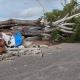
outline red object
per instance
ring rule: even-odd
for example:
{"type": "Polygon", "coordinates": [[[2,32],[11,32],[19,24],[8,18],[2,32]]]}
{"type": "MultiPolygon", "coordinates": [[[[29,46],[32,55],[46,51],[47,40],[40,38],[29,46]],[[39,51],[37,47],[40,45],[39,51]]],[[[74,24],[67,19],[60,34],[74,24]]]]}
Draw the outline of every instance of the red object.
{"type": "Polygon", "coordinates": [[[4,40],[2,39],[0,39],[0,47],[4,46],[5,44],[4,45],[4,40]]]}
{"type": "Polygon", "coordinates": [[[0,55],[1,55],[6,52],[5,45],[5,43],[3,39],[0,39],[0,55]]]}

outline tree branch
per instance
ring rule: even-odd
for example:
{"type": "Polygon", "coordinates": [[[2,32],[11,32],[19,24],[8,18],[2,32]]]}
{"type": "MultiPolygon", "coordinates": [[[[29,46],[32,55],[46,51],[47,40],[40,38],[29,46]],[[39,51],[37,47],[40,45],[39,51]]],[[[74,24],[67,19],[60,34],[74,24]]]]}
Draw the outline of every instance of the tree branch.
{"type": "Polygon", "coordinates": [[[71,26],[75,24],[76,23],[63,23],[65,24],[61,24],[65,26],[66,25],[71,26]]]}
{"type": "Polygon", "coordinates": [[[62,32],[71,34],[75,33],[73,31],[69,31],[62,29],[59,30],[62,32]]]}
{"type": "Polygon", "coordinates": [[[63,19],[58,20],[54,22],[52,22],[52,25],[55,26],[62,22],[72,19],[74,17],[76,17],[80,15],[80,13],[76,14],[73,15],[68,17],[64,17],[63,19]]]}
{"type": "Polygon", "coordinates": [[[62,25],[57,26],[61,28],[61,29],[72,30],[74,28],[70,28],[62,25]]]}

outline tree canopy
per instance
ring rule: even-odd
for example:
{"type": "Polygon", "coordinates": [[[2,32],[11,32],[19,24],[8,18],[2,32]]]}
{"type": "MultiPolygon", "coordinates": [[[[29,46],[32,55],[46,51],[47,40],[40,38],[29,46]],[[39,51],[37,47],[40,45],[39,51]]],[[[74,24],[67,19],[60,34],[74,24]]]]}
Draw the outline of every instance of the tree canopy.
{"type": "MultiPolygon", "coordinates": [[[[49,12],[45,13],[45,17],[48,21],[53,22],[65,17],[65,16],[69,16],[73,15],[77,13],[80,13],[80,7],[78,3],[77,4],[77,0],[71,0],[70,3],[67,4],[63,6],[63,10],[56,9],[51,12],[49,12]]],[[[67,22],[71,23],[75,23],[74,27],[73,25],[73,29],[75,32],[75,34],[69,35],[67,35],[67,37],[65,39],[67,38],[68,39],[75,41],[77,40],[80,41],[80,17],[77,17],[73,18],[67,22]]],[[[59,32],[54,31],[53,30],[52,35],[55,39],[57,35],[61,35],[63,38],[63,35],[59,32]],[[55,32],[56,32],[56,33],[55,34],[55,32]]],[[[69,27],[71,27],[70,25],[69,27]]],[[[58,30],[57,29],[57,31],[58,31],[58,30]]]]}

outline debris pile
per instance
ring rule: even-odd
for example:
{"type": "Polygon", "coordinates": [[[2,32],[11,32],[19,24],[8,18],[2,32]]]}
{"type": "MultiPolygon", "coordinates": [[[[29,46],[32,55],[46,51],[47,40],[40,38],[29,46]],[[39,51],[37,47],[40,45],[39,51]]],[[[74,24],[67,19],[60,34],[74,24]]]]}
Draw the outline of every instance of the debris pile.
{"type": "Polygon", "coordinates": [[[47,35],[48,36],[47,32],[45,32],[45,26],[41,23],[41,19],[35,20],[23,20],[13,19],[9,19],[11,20],[1,21],[0,24],[0,51],[1,59],[3,59],[5,57],[9,57],[14,55],[19,56],[29,54],[27,55],[31,54],[35,55],[36,54],[42,54],[41,47],[41,45],[32,44],[34,43],[30,40],[32,39],[33,40],[38,39],[42,37],[47,35]],[[32,38],[29,38],[30,37],[32,38]]]}
{"type": "Polygon", "coordinates": [[[2,32],[0,34],[1,35],[0,42],[0,53],[1,57],[0,55],[0,60],[2,60],[9,57],[16,56],[29,55],[34,54],[32,55],[38,54],[42,54],[42,52],[40,46],[33,44],[31,43],[33,42],[27,41],[23,38],[23,37],[21,32],[19,31],[15,31],[17,32],[6,32],[8,33],[2,32]]]}

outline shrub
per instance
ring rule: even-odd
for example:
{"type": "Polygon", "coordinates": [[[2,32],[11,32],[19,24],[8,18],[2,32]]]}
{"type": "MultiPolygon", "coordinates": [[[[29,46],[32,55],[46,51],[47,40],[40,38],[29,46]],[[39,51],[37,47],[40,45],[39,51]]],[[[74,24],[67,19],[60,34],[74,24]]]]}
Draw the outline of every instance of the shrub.
{"type": "Polygon", "coordinates": [[[61,42],[62,40],[61,32],[59,30],[55,29],[56,30],[53,30],[51,34],[52,38],[55,42],[61,42]]]}

